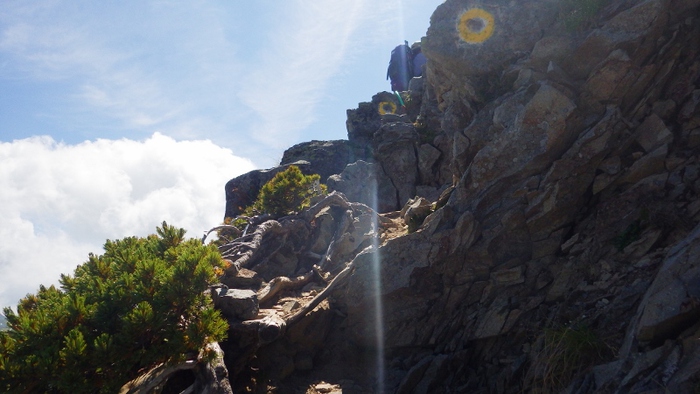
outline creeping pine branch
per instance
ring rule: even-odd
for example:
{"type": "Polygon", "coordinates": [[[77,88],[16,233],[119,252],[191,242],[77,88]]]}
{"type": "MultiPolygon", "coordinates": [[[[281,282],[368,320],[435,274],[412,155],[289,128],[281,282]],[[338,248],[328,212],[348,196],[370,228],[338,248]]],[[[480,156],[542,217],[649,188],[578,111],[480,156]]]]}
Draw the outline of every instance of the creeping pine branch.
{"type": "Polygon", "coordinates": [[[223,258],[229,258],[240,267],[246,267],[253,261],[255,256],[258,252],[264,236],[269,233],[282,234],[286,231],[276,220],[269,220],[259,225],[253,234],[240,238],[220,247],[219,250],[223,258]],[[246,242],[249,238],[250,242],[246,242]]]}
{"type": "MultiPolygon", "coordinates": [[[[165,383],[176,373],[183,370],[195,370],[199,365],[200,369],[198,375],[202,375],[202,370],[207,370],[207,368],[201,368],[203,364],[208,364],[213,367],[217,364],[223,364],[223,353],[218,342],[213,342],[205,345],[201,350],[196,360],[187,360],[178,364],[170,365],[163,363],[154,367],[135,379],[127,383],[121,387],[119,394],[145,394],[155,392],[157,388],[165,383]],[[212,351],[216,359],[207,361],[205,353],[212,351]]],[[[214,383],[221,380],[216,376],[202,376],[206,381],[201,383],[214,383]]],[[[180,393],[191,393],[195,392],[197,382],[196,382],[180,393]]],[[[208,368],[210,373],[206,375],[214,375],[210,372],[212,368],[208,368]]]]}
{"type": "Polygon", "coordinates": [[[232,230],[235,234],[236,232],[236,237],[241,237],[242,233],[242,231],[235,226],[231,225],[221,225],[214,227],[204,233],[204,235],[202,239],[202,244],[205,244],[205,241],[209,234],[215,231],[227,229],[225,230],[232,230]]]}
{"type": "Polygon", "coordinates": [[[275,295],[284,290],[293,289],[302,287],[313,280],[316,277],[323,279],[317,267],[313,267],[313,269],[302,276],[292,279],[283,276],[277,277],[270,281],[257,292],[258,301],[261,305],[274,297],[275,295]]]}
{"type": "Polygon", "coordinates": [[[212,232],[225,229],[235,231],[237,239],[246,235],[248,228],[264,222],[272,218],[272,216],[268,214],[263,214],[251,217],[240,215],[233,219],[235,221],[239,219],[243,219],[248,223],[244,231],[241,231],[238,227],[231,225],[222,225],[216,226],[207,231],[205,231],[202,240],[203,245],[206,239],[212,232]]]}
{"type": "Polygon", "coordinates": [[[129,382],[122,387],[119,394],[143,394],[153,392],[151,391],[165,382],[175,373],[182,370],[191,370],[195,368],[197,364],[197,360],[188,360],[179,364],[169,366],[165,364],[161,364],[155,367],[143,375],[129,382]]]}
{"type": "Polygon", "coordinates": [[[330,295],[331,291],[341,283],[345,281],[353,267],[353,263],[349,263],[345,269],[338,273],[332,281],[328,284],[324,290],[319,293],[307,304],[299,310],[290,316],[284,319],[288,327],[300,321],[305,315],[311,311],[326,298],[330,295]]]}

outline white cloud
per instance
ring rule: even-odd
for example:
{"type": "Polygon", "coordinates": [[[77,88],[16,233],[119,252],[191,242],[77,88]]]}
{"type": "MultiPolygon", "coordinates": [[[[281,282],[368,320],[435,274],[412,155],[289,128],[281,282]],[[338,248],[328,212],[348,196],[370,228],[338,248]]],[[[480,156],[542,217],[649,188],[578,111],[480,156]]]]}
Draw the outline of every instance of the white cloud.
{"type": "Polygon", "coordinates": [[[75,267],[85,261],[89,252],[101,253],[104,240],[152,233],[162,221],[187,229],[190,237],[198,237],[206,230],[221,222],[225,208],[224,185],[229,179],[254,168],[250,161],[234,156],[231,151],[217,146],[209,141],[177,141],[157,133],[145,141],[121,140],[100,140],[73,145],[58,143],[49,137],[36,137],[0,144],[0,204],[0,265],[0,306],[14,306],[19,298],[30,292],[35,292],[40,284],[56,284],[61,273],[71,273],[75,267]]]}

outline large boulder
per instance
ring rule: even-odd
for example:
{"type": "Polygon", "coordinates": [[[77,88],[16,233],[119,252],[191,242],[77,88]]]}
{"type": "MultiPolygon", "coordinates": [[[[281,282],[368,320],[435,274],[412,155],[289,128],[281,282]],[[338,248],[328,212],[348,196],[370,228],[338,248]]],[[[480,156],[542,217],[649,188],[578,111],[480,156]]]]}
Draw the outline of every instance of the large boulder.
{"type": "Polygon", "coordinates": [[[224,316],[231,319],[244,320],[254,319],[258,315],[259,309],[258,298],[255,291],[251,290],[237,289],[230,289],[222,284],[222,286],[211,289],[211,294],[214,301],[214,305],[221,311],[224,316]]]}
{"type": "Polygon", "coordinates": [[[481,101],[483,93],[489,90],[488,85],[506,68],[531,50],[545,29],[551,25],[557,15],[557,1],[547,0],[538,0],[519,3],[516,7],[510,0],[492,0],[487,2],[468,0],[447,0],[437,8],[431,18],[431,23],[421,49],[428,60],[428,80],[435,88],[439,97],[450,91],[455,91],[451,100],[455,102],[466,96],[470,101],[481,101]]]}
{"type": "Polygon", "coordinates": [[[329,191],[338,191],[344,194],[350,201],[359,202],[371,207],[376,207],[378,212],[383,212],[394,211],[398,209],[397,192],[390,179],[379,164],[360,160],[352,164],[348,165],[342,173],[329,177],[328,182],[329,191]]]}
{"type": "Polygon", "coordinates": [[[305,161],[309,162],[308,172],[320,175],[322,184],[329,176],[342,172],[346,165],[355,162],[357,158],[348,140],[320,141],[315,141],[306,142],[295,145],[285,151],[280,162],[280,166],[286,165],[300,161],[305,161]]]}
{"type": "Polygon", "coordinates": [[[398,202],[399,208],[416,195],[416,186],[419,180],[418,167],[418,151],[420,144],[420,137],[412,123],[395,122],[382,125],[378,131],[374,134],[373,143],[376,161],[380,164],[398,192],[398,202]]]}
{"type": "Polygon", "coordinates": [[[389,114],[399,114],[402,109],[397,96],[389,92],[380,92],[372,97],[371,102],[364,102],[359,104],[357,109],[351,109],[347,110],[347,116],[346,125],[348,136],[348,140],[353,144],[360,148],[368,148],[375,132],[379,129],[382,123],[382,115],[389,114]]]}

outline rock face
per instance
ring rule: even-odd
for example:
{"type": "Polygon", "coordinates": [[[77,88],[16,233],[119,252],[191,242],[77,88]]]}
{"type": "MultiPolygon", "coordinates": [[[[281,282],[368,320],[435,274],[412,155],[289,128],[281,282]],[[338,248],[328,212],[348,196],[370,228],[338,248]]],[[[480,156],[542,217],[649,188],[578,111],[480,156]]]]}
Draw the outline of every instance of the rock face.
{"type": "Polygon", "coordinates": [[[350,143],[344,140],[336,141],[314,141],[298,144],[286,150],[283,155],[280,164],[282,166],[300,161],[306,161],[310,163],[308,172],[312,174],[319,174],[324,182],[329,176],[340,173],[348,164],[353,163],[357,160],[356,156],[350,143]]]}
{"type": "Polygon", "coordinates": [[[403,109],[396,96],[386,92],[348,112],[348,138],[358,159],[329,177],[329,189],[342,192],[353,205],[315,213],[310,228],[299,227],[294,247],[276,237],[269,238],[269,252],[255,254],[255,261],[268,272],[271,260],[295,275],[313,265],[308,256],[320,257],[328,279],[343,276],[328,302],[307,317],[314,331],[299,332],[256,350],[266,368],[284,364],[283,371],[269,369],[270,382],[293,384],[297,370],[311,382],[325,381],[352,390],[399,392],[580,392],[694,392],[700,383],[700,197],[700,0],[624,0],[573,2],[538,0],[530,2],[447,0],[436,10],[422,48],[428,60],[425,76],[411,85],[420,91],[402,93],[403,109]],[[406,220],[412,231],[377,224],[406,220]],[[368,206],[384,213],[377,222],[368,206]]]}
{"type": "Polygon", "coordinates": [[[350,200],[360,202],[370,206],[376,206],[378,211],[383,212],[395,210],[398,202],[396,190],[381,166],[376,163],[370,163],[363,161],[358,161],[347,166],[341,174],[337,174],[328,178],[328,187],[332,190],[338,191],[344,193],[350,200]]]}

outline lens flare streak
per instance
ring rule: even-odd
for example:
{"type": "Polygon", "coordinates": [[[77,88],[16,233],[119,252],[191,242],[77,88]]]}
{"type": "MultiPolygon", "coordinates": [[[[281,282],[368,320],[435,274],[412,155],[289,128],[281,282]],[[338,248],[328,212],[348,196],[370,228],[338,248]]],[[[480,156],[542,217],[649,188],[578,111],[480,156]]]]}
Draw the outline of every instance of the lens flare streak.
{"type": "MultiPolygon", "coordinates": [[[[384,353],[384,320],[382,294],[381,273],[381,258],[379,250],[379,231],[377,215],[373,215],[372,223],[373,231],[372,246],[373,250],[372,257],[372,273],[374,286],[375,320],[376,349],[377,375],[377,393],[384,393],[385,376],[384,353]]],[[[372,196],[372,209],[377,212],[378,203],[376,179],[371,182],[372,196]]]]}

